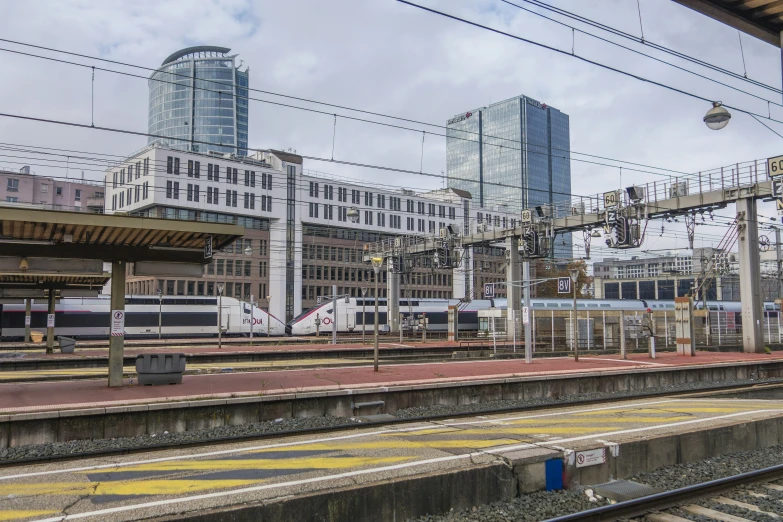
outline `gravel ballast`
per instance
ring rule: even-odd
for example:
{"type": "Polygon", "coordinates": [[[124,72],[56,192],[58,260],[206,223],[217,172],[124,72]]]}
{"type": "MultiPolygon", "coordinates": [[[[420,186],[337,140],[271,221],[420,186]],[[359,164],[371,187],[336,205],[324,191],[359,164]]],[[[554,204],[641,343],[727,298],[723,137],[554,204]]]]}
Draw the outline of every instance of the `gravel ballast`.
{"type": "Polygon", "coordinates": [[[579,394],[556,397],[542,397],[508,400],[482,401],[471,404],[420,406],[397,410],[394,414],[398,418],[415,419],[437,415],[447,415],[469,413],[473,412],[480,413],[495,409],[555,405],[581,400],[612,399],[641,398],[652,394],[687,392],[714,388],[718,385],[728,387],[755,384],[766,384],[783,383],[783,379],[776,378],[763,380],[726,380],[719,383],[709,382],[696,382],[646,389],[642,392],[635,391],[589,392],[579,394]]]}
{"type": "Polygon", "coordinates": [[[223,426],[202,430],[173,433],[166,432],[135,437],[108,439],[79,440],[4,448],[0,448],[0,462],[34,458],[67,456],[87,452],[116,451],[134,448],[202,442],[207,443],[216,439],[260,435],[278,432],[332,427],[350,424],[361,424],[360,420],[352,418],[324,416],[320,417],[279,419],[259,423],[231,426],[223,426]]]}
{"type": "MultiPolygon", "coordinates": [[[[417,522],[535,522],[609,504],[606,500],[593,494],[591,499],[592,490],[587,486],[577,489],[548,492],[538,492],[491,504],[452,512],[438,516],[425,516],[413,520],[417,522]]],[[[665,490],[671,490],[720,478],[765,468],[783,463],[783,446],[774,446],[766,449],[725,455],[696,462],[667,467],[630,477],[631,480],[665,490]]],[[[775,504],[777,498],[783,499],[783,494],[770,495],[769,502],[760,504],[758,499],[749,495],[748,491],[759,491],[759,487],[737,488],[738,496],[732,491],[721,495],[756,505],[773,512],[780,511],[783,504],[775,504]],[[747,495],[743,501],[742,494],[747,495]]],[[[694,503],[751,520],[767,521],[772,519],[766,515],[750,512],[744,509],[718,504],[709,499],[694,502],[694,503]]],[[[690,514],[676,508],[666,511],[689,520],[706,521],[711,519],[690,514]]],[[[771,493],[765,489],[764,494],[771,493]]]]}

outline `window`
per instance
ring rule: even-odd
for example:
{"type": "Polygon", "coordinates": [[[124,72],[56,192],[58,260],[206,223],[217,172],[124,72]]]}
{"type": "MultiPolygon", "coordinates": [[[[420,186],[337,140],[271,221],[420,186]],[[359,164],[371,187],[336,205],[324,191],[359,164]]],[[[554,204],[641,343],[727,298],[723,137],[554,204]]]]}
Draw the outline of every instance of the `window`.
{"type": "Polygon", "coordinates": [[[364,213],[364,224],[367,225],[372,225],[373,223],[373,213],[370,211],[365,210],[364,213]]]}
{"type": "Polygon", "coordinates": [[[207,172],[207,179],[208,181],[212,181],[213,179],[213,166],[210,162],[208,165],[207,172]]]}
{"type": "Polygon", "coordinates": [[[270,212],[272,211],[272,197],[270,196],[266,196],[266,200],[267,204],[266,206],[266,210],[270,212]]]}
{"type": "Polygon", "coordinates": [[[134,202],[137,203],[139,202],[140,196],[141,185],[137,185],[139,184],[135,185],[134,202]]]}
{"type": "Polygon", "coordinates": [[[318,214],[319,204],[317,203],[310,202],[309,205],[309,217],[314,218],[319,218],[318,214]]]}
{"type": "Polygon", "coordinates": [[[42,184],[41,187],[41,192],[44,193],[48,193],[49,189],[49,185],[47,184],[42,184]]]}
{"type": "Polygon", "coordinates": [[[254,209],[255,207],[255,199],[254,194],[245,192],[247,193],[244,193],[244,208],[249,209],[254,209]]]}
{"type": "Polygon", "coordinates": [[[119,207],[121,208],[124,206],[125,202],[125,192],[123,191],[118,195],[120,196],[119,203],[119,207]]]}
{"type": "Polygon", "coordinates": [[[6,199],[7,202],[15,203],[18,202],[18,197],[7,196],[6,199]]]}
{"type": "Polygon", "coordinates": [[[117,194],[114,194],[112,197],[112,210],[116,210],[117,206],[117,194]]]}
{"type": "Polygon", "coordinates": [[[144,176],[150,175],[149,174],[149,158],[144,158],[144,164],[143,162],[144,168],[144,176]]]}
{"type": "Polygon", "coordinates": [[[136,179],[140,179],[139,178],[141,175],[141,161],[138,161],[136,164],[136,179]]]}
{"type": "Polygon", "coordinates": [[[143,199],[146,200],[149,196],[149,182],[147,181],[146,180],[143,184],[143,199]]]}
{"type": "Polygon", "coordinates": [[[372,207],[373,205],[373,193],[365,191],[364,195],[365,197],[365,203],[364,201],[365,206],[372,207]]]}
{"type": "Polygon", "coordinates": [[[217,275],[219,276],[224,275],[224,266],[225,260],[221,259],[217,259],[217,275]]]}
{"type": "Polygon", "coordinates": [[[180,173],[180,159],[176,157],[174,159],[174,173],[175,175],[179,175],[180,173]]]}
{"type": "Polygon", "coordinates": [[[239,184],[238,183],[238,169],[234,168],[229,170],[231,170],[231,182],[235,185],[239,184]]]}
{"type": "Polygon", "coordinates": [[[318,197],[319,191],[319,184],[316,182],[312,182],[312,180],[309,184],[309,195],[314,198],[318,197]]]}
{"type": "Polygon", "coordinates": [[[210,204],[218,204],[218,197],[219,199],[218,189],[214,187],[207,187],[207,203],[210,204]]]}
{"type": "Polygon", "coordinates": [[[169,174],[172,174],[173,172],[173,157],[169,156],[167,158],[167,168],[166,172],[169,174]]]}
{"type": "Polygon", "coordinates": [[[112,188],[116,188],[117,187],[118,177],[119,172],[115,172],[114,171],[113,176],[112,188]]]}
{"type": "Polygon", "coordinates": [[[386,195],[379,194],[377,200],[378,198],[378,207],[381,208],[385,208],[386,195]]]}
{"type": "Polygon", "coordinates": [[[245,263],[244,270],[244,276],[249,277],[251,276],[251,266],[252,266],[250,261],[248,261],[245,263]]]}
{"type": "Polygon", "coordinates": [[[10,177],[7,181],[7,191],[10,192],[18,192],[19,184],[19,179],[11,178],[10,177]]]}
{"type": "Polygon", "coordinates": [[[129,184],[133,179],[133,164],[130,164],[128,167],[128,175],[127,180],[129,184]]]}
{"type": "Polygon", "coordinates": [[[234,274],[234,264],[233,260],[228,259],[226,265],[226,275],[229,276],[233,276],[234,274]]]}
{"type": "Polygon", "coordinates": [[[196,178],[200,178],[200,163],[199,161],[195,161],[194,164],[194,177],[196,178]]]}
{"type": "Polygon", "coordinates": [[[333,219],[333,205],[324,204],[324,219],[330,220],[333,219]]]}

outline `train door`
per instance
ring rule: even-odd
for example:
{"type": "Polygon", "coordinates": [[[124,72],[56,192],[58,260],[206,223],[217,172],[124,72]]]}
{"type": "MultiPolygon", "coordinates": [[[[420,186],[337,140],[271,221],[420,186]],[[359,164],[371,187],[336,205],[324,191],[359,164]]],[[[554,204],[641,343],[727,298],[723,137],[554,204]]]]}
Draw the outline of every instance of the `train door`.
{"type": "MultiPolygon", "coordinates": [[[[220,325],[223,333],[229,332],[231,325],[231,306],[227,304],[224,305],[223,304],[220,311],[221,319],[220,325]]],[[[241,319],[239,322],[241,323],[241,319]]]]}
{"type": "Polygon", "coordinates": [[[345,323],[348,331],[354,331],[356,326],[356,314],[353,308],[346,307],[345,312],[345,323]]]}

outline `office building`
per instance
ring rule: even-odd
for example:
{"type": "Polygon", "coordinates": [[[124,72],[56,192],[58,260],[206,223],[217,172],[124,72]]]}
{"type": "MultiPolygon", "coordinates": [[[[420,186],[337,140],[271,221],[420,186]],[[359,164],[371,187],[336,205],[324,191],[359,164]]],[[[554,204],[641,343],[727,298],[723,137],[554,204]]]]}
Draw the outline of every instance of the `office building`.
{"type": "Polygon", "coordinates": [[[0,170],[0,205],[44,209],[79,211],[99,213],[103,211],[104,203],[104,188],[102,183],[80,179],[66,180],[37,175],[31,171],[28,165],[17,171],[10,171],[0,170]]]}
{"type": "MultiPolygon", "coordinates": [[[[569,117],[558,110],[525,96],[520,96],[459,114],[447,121],[447,174],[449,187],[464,190],[472,194],[476,208],[487,210],[500,210],[518,215],[521,210],[541,206],[548,206],[555,209],[555,214],[570,210],[570,198],[571,190],[569,117]]],[[[554,253],[556,257],[572,258],[571,235],[567,234],[555,240],[554,253]]]]}
{"type": "MultiPolygon", "coordinates": [[[[214,253],[212,262],[204,267],[203,278],[155,278],[128,274],[127,291],[134,294],[157,294],[159,289],[166,295],[216,295],[218,282],[224,284],[224,294],[246,300],[254,296],[262,308],[287,321],[316,304],[319,297],[330,295],[335,284],[339,295],[361,297],[364,290],[373,296],[374,272],[362,258],[365,244],[404,235],[437,235],[448,226],[461,230],[469,225],[471,215],[475,214],[470,193],[451,188],[420,194],[404,189],[383,187],[304,169],[302,157],[290,152],[270,150],[243,157],[213,151],[202,153],[178,150],[154,143],[106,171],[106,213],[119,212],[161,218],[233,223],[245,227],[245,236],[223,251],[214,253]],[[359,210],[358,223],[347,219],[350,208],[359,210]]],[[[432,257],[420,256],[401,281],[401,298],[424,298],[481,297],[482,283],[505,281],[505,257],[503,248],[469,248],[462,265],[452,270],[432,268],[432,257]]],[[[514,226],[517,219],[499,211],[482,215],[487,227],[514,226]]],[[[387,272],[381,271],[379,293],[385,297],[387,272]]]]}
{"type": "Polygon", "coordinates": [[[212,46],[197,46],[183,49],[170,55],[149,78],[149,106],[148,133],[165,138],[149,137],[148,143],[163,143],[175,149],[197,152],[211,150],[246,157],[248,144],[248,105],[249,69],[241,70],[235,63],[237,55],[229,55],[230,48],[212,46]]]}

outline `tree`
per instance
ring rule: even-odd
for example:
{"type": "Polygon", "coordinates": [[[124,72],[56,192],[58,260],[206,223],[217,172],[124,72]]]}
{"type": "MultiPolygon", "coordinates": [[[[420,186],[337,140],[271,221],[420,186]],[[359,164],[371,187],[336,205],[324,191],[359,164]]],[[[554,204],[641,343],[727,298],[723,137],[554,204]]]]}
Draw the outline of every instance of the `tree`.
{"type": "Polygon", "coordinates": [[[578,299],[588,297],[585,292],[591,281],[591,277],[587,274],[587,263],[583,260],[575,260],[569,263],[558,263],[557,260],[541,260],[535,262],[532,277],[537,280],[548,279],[544,281],[533,286],[535,296],[539,298],[568,298],[574,294],[558,294],[557,282],[557,278],[562,277],[570,277],[570,268],[578,268],[579,272],[576,285],[578,299]]]}

